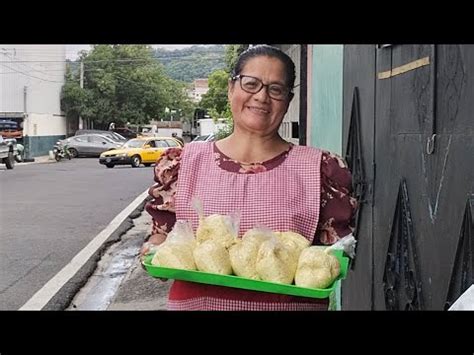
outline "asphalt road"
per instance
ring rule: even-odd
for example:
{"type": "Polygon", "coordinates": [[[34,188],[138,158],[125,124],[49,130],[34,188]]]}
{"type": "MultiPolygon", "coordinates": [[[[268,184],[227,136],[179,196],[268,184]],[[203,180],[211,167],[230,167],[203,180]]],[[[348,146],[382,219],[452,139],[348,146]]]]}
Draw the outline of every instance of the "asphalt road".
{"type": "Polygon", "coordinates": [[[110,221],[153,183],[153,168],[122,166],[108,169],[98,163],[98,158],[79,159],[69,161],[53,162],[25,165],[17,164],[13,170],[0,170],[0,310],[17,310],[27,301],[99,233],[108,225],[110,221]]]}

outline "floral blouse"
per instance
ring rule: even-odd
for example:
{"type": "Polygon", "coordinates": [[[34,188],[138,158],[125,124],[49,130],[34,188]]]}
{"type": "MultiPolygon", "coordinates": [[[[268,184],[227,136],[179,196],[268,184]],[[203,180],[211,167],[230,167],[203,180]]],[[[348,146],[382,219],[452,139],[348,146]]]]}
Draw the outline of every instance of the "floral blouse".
{"type": "MultiPolygon", "coordinates": [[[[316,233],[313,244],[324,245],[331,245],[354,230],[354,217],[357,206],[357,200],[351,196],[352,189],[350,172],[342,157],[323,150],[321,165],[321,184],[320,215],[316,233]]],[[[153,221],[152,234],[159,234],[165,237],[172,228],[176,220],[174,200],[179,172],[182,148],[170,148],[159,158],[154,168],[154,185],[150,187],[149,193],[154,199],[146,204],[146,211],[151,214],[153,221]]],[[[245,174],[254,174],[270,170],[281,164],[286,158],[293,145],[286,151],[267,161],[248,165],[240,163],[228,157],[220,151],[214,142],[213,146],[215,161],[221,168],[231,172],[237,172],[245,174]]]]}

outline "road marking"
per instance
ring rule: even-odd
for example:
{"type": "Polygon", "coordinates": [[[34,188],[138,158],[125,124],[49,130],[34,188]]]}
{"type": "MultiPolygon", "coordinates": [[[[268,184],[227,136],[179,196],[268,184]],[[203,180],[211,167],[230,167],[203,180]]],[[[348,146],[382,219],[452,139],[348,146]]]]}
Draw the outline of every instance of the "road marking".
{"type": "Polygon", "coordinates": [[[148,194],[148,189],[141,194],[128,206],[114,218],[104,230],[103,230],[85,247],[60,271],[52,278],[25,303],[19,310],[41,310],[54,296],[80,269],[89,259],[102,245],[109,237],[120,225],[144,200],[148,194]]]}

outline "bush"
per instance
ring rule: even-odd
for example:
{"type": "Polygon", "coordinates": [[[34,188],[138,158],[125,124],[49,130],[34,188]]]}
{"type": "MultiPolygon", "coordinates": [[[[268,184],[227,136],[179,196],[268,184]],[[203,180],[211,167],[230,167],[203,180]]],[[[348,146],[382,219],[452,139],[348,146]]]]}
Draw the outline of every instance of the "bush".
{"type": "Polygon", "coordinates": [[[233,122],[231,121],[230,123],[226,124],[226,126],[218,130],[215,135],[215,140],[219,140],[225,138],[230,135],[233,131],[233,122]]]}

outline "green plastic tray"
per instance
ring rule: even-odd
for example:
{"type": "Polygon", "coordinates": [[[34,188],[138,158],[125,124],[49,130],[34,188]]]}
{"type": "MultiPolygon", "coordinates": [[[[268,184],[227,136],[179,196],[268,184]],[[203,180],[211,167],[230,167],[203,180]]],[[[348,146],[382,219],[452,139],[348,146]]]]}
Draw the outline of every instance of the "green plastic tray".
{"type": "Polygon", "coordinates": [[[149,274],[154,277],[181,280],[214,285],[230,287],[265,292],[290,295],[303,297],[316,298],[328,298],[331,293],[334,289],[336,281],[342,279],[346,278],[349,262],[349,258],[343,255],[343,250],[338,250],[333,253],[340,260],[341,272],[337,279],[326,289],[318,289],[306,288],[293,285],[282,284],[257,280],[250,279],[232,275],[222,275],[197,271],[193,271],[156,266],[151,264],[153,255],[149,255],[145,257],[143,264],[149,274]]]}

